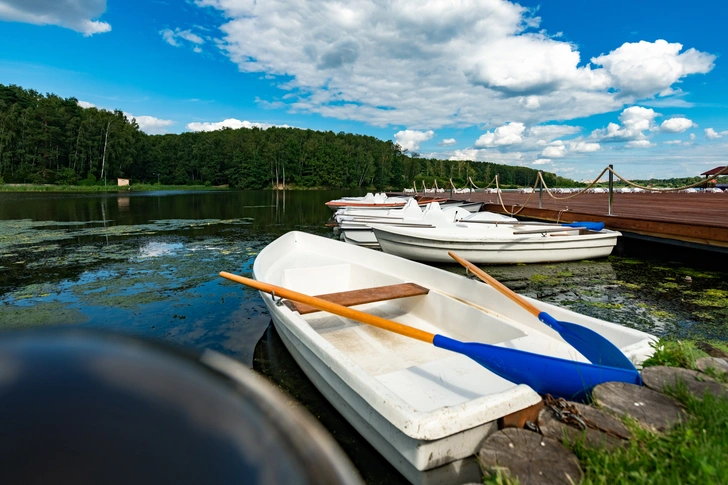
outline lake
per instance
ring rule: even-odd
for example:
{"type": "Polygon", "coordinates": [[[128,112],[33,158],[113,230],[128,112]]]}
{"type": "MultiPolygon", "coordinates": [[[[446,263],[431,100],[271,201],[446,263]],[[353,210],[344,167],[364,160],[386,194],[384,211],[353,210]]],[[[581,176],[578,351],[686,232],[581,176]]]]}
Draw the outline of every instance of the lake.
{"type": "MultiPolygon", "coordinates": [[[[366,444],[316,391],[293,362],[270,324],[270,318],[258,293],[222,279],[219,270],[249,276],[255,256],[273,239],[293,229],[334,238],[332,228],[324,226],[331,213],[323,202],[346,195],[357,195],[355,191],[209,191],[95,194],[0,193],[0,326],[2,330],[58,325],[71,325],[113,330],[193,348],[210,348],[235,358],[264,375],[304,405],[331,431],[369,483],[397,483],[403,479],[366,444]]],[[[591,315],[671,338],[728,339],[728,273],[712,268],[710,255],[700,263],[645,258],[643,253],[621,244],[613,256],[604,260],[538,265],[491,266],[486,270],[514,290],[591,315]]],[[[442,269],[463,273],[458,265],[443,265],[442,269]]],[[[680,257],[680,250],[668,253],[680,257]]]]}

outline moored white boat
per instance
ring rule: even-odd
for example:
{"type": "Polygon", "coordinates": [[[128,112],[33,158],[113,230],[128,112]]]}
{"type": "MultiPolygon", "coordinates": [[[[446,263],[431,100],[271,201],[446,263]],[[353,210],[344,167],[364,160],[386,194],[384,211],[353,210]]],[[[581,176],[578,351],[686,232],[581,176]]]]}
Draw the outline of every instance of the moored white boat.
{"type": "MultiPolygon", "coordinates": [[[[449,227],[456,222],[493,222],[508,223],[517,222],[517,219],[499,214],[488,212],[472,213],[460,206],[450,207],[442,206],[436,202],[429,203],[423,211],[411,201],[403,208],[388,211],[380,216],[375,214],[367,215],[346,215],[353,212],[346,212],[336,216],[342,240],[348,243],[374,248],[378,248],[379,244],[372,228],[372,224],[384,224],[398,227],[423,228],[449,227]]],[[[355,211],[359,214],[363,211],[355,211]]]]}
{"type": "Polygon", "coordinates": [[[437,262],[452,262],[447,251],[454,251],[473,263],[488,264],[534,263],[567,261],[606,257],[611,253],[621,233],[609,230],[593,231],[555,225],[466,224],[462,222],[430,228],[393,227],[377,224],[371,226],[381,248],[385,252],[418,261],[437,262]]]}
{"type": "Polygon", "coordinates": [[[334,211],[344,207],[368,207],[391,208],[404,206],[410,198],[404,197],[389,197],[384,193],[368,193],[362,197],[346,197],[329,201],[325,204],[334,211]]]}
{"type": "MultiPolygon", "coordinates": [[[[322,393],[357,430],[411,482],[456,484],[480,480],[480,470],[473,456],[483,439],[496,430],[498,418],[537,403],[541,399],[531,388],[504,380],[462,354],[452,353],[427,344],[323,312],[304,314],[275,300],[269,294],[261,293],[281,338],[301,368],[322,393]]],[[[586,359],[556,333],[495,289],[465,277],[408,260],[300,232],[290,232],[268,245],[256,258],[253,269],[255,279],[312,295],[328,294],[415,283],[430,291],[424,294],[363,304],[355,308],[420,329],[466,341],[477,341],[582,362],[586,359]]],[[[530,301],[556,318],[588,327],[606,337],[637,364],[651,354],[651,335],[533,300],[530,301]]]]}

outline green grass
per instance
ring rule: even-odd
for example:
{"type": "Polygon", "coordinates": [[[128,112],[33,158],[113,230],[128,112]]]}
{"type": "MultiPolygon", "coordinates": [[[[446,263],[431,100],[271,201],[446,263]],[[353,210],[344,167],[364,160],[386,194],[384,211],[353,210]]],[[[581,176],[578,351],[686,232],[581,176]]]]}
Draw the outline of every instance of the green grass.
{"type": "Polygon", "coordinates": [[[627,447],[608,452],[586,448],[577,442],[572,448],[579,459],[585,475],[582,485],[607,485],[628,484],[632,485],[705,484],[728,484],[728,430],[728,401],[725,397],[719,398],[709,394],[703,399],[696,398],[683,387],[669,393],[685,406],[689,416],[685,422],[668,432],[658,434],[641,428],[633,423],[627,423],[634,435],[627,447]]]}
{"type": "MultiPolygon", "coordinates": [[[[656,366],[680,367],[690,369],[695,369],[695,363],[698,358],[705,357],[709,355],[696,347],[695,342],[688,340],[661,340],[651,346],[655,349],[654,355],[643,362],[643,367],[656,366]]],[[[722,342],[706,340],[706,342],[718,348],[728,352],[728,345],[722,342]]]]}
{"type": "MultiPolygon", "coordinates": [[[[585,447],[583,442],[570,443],[565,439],[564,444],[572,449],[579,459],[584,475],[583,485],[641,485],[728,484],[728,397],[718,397],[708,394],[702,399],[694,396],[683,385],[665,392],[682,404],[687,412],[687,419],[668,432],[658,433],[642,428],[634,420],[624,419],[633,436],[626,446],[610,451],[585,447]]],[[[656,342],[654,355],[643,363],[644,367],[661,365],[694,369],[697,358],[708,356],[696,346],[695,342],[686,340],[668,340],[656,342]]],[[[516,485],[518,481],[509,477],[506,472],[484,470],[483,483],[489,485],[516,485]]],[[[707,373],[723,383],[728,382],[728,376],[717,372],[707,373]]],[[[716,347],[728,352],[728,346],[724,342],[706,341],[716,347]]]]}

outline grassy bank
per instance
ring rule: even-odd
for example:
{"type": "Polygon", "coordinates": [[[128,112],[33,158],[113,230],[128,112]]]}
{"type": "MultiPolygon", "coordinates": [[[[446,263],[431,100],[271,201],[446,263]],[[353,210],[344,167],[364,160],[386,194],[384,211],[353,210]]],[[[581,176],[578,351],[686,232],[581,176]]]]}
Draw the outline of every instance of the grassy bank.
{"type": "Polygon", "coordinates": [[[227,186],[186,185],[135,184],[130,186],[122,187],[114,185],[65,185],[43,184],[2,184],[0,187],[0,192],[80,192],[84,193],[107,192],[131,192],[168,190],[186,190],[190,191],[209,190],[229,190],[227,186]]]}
{"type": "MultiPolygon", "coordinates": [[[[628,445],[611,451],[589,448],[580,443],[568,443],[565,439],[564,444],[573,450],[579,459],[584,475],[583,485],[642,484],[646,485],[683,484],[728,484],[728,418],[728,398],[707,394],[703,400],[688,392],[683,385],[667,393],[678,401],[685,407],[688,418],[682,423],[668,432],[660,433],[649,431],[628,420],[624,422],[634,435],[628,445]]],[[[645,362],[645,366],[662,365],[695,369],[695,360],[709,355],[700,348],[706,346],[696,341],[664,341],[657,344],[655,355],[645,362]]],[[[519,482],[501,473],[495,476],[483,478],[485,484],[513,485],[519,482]]],[[[709,342],[716,348],[728,352],[728,345],[722,342],[709,342]]],[[[719,381],[728,382],[725,375],[713,374],[719,381]]]]}

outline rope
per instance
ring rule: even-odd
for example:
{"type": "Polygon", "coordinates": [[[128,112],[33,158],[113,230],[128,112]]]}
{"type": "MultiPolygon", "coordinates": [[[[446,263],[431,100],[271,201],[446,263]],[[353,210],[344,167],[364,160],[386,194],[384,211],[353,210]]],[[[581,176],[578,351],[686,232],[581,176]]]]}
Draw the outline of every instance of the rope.
{"type": "MultiPolygon", "coordinates": [[[[527,199],[520,207],[519,211],[514,211],[513,209],[516,205],[512,206],[512,210],[510,211],[507,210],[503,202],[501,193],[501,189],[499,188],[498,175],[496,175],[495,179],[497,191],[497,196],[502,208],[507,213],[512,217],[523,211],[533,195],[536,193],[535,189],[538,184],[539,179],[537,176],[533,188],[527,199]]],[[[540,175],[540,172],[537,173],[540,175]]]]}
{"type": "Polygon", "coordinates": [[[565,423],[576,425],[579,429],[584,430],[588,427],[605,433],[609,436],[620,439],[626,439],[630,438],[612,429],[602,427],[591,421],[581,414],[576,406],[562,398],[556,399],[548,393],[544,399],[544,404],[553,411],[557,419],[565,423]]]}
{"type": "MultiPolygon", "coordinates": [[[[699,181],[693,184],[681,187],[675,188],[658,188],[641,186],[630,181],[624,178],[611,168],[607,167],[612,173],[620,179],[627,184],[637,188],[650,191],[665,192],[673,192],[687,189],[696,187],[707,183],[705,180],[699,181]]],[[[712,176],[716,177],[725,173],[728,172],[728,166],[725,166],[724,168],[712,176]]]]}
{"type": "MultiPolygon", "coordinates": [[[[497,180],[498,176],[497,174],[492,181],[485,187],[482,188],[482,190],[484,190],[488,188],[497,180]]],[[[476,186],[473,181],[471,177],[469,175],[468,179],[471,185],[476,189],[481,189],[481,187],[476,186]]]]}
{"type": "Polygon", "coordinates": [[[566,200],[575,197],[584,193],[596,184],[604,174],[610,167],[606,167],[598,176],[598,177],[585,188],[577,193],[564,197],[557,197],[551,192],[546,183],[540,171],[539,170],[538,175],[548,195],[554,199],[559,200],[566,200]]]}

